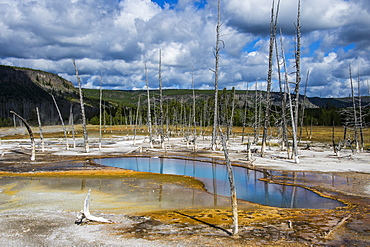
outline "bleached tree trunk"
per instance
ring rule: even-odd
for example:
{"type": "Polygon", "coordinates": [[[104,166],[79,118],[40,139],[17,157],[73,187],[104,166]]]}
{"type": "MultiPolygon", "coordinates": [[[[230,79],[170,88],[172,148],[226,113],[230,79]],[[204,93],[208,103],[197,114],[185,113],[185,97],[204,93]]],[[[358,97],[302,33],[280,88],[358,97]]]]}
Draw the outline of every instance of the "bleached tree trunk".
{"type": "MultiPolygon", "coordinates": [[[[294,119],[295,119],[294,116],[292,100],[291,96],[289,83],[288,78],[288,74],[286,64],[285,54],[283,45],[282,36],[282,34],[280,38],[281,46],[281,51],[282,55],[283,63],[284,77],[286,90],[288,97],[289,107],[291,120],[292,126],[292,132],[293,146],[295,142],[296,145],[297,143],[297,131],[294,119]]],[[[299,163],[298,151],[297,153],[293,151],[293,158],[295,162],[295,163],[299,163]]],[[[288,158],[291,158],[289,152],[289,146],[287,149],[288,154],[288,158]]],[[[293,148],[294,150],[294,145],[293,148]]]]}
{"type": "Polygon", "coordinates": [[[41,120],[39,112],[38,107],[36,107],[36,111],[37,115],[39,128],[40,133],[41,147],[43,153],[45,151],[44,146],[44,141],[42,129],[41,120]]]}
{"type": "Polygon", "coordinates": [[[210,120],[209,116],[209,112],[207,111],[208,101],[205,101],[203,111],[203,134],[202,132],[203,136],[203,141],[204,141],[208,126],[209,126],[209,122],[210,120]]]}
{"type": "Polygon", "coordinates": [[[302,137],[302,132],[304,119],[305,109],[305,104],[307,97],[306,98],[307,92],[308,81],[310,72],[309,69],[307,72],[305,85],[304,94],[303,102],[301,108],[301,113],[300,124],[300,128],[299,141],[301,141],[302,137]]]}
{"type": "Polygon", "coordinates": [[[258,107],[258,111],[257,118],[258,116],[257,125],[257,142],[258,144],[261,135],[261,131],[262,117],[263,110],[262,109],[263,103],[262,105],[263,94],[262,92],[258,92],[258,101],[257,105],[258,107]]]}
{"type": "Polygon", "coordinates": [[[253,126],[254,130],[254,139],[253,143],[256,144],[258,143],[259,139],[259,112],[258,108],[259,104],[258,97],[258,85],[256,80],[255,89],[255,90],[254,109],[254,122],[253,126]]]}
{"type": "Polygon", "coordinates": [[[31,142],[31,156],[30,160],[33,161],[35,161],[35,142],[32,130],[30,126],[29,125],[26,120],[19,115],[13,111],[10,111],[10,113],[17,117],[23,122],[29,133],[31,142]]]}
{"type": "Polygon", "coordinates": [[[74,59],[73,58],[73,63],[78,83],[80,100],[81,110],[82,121],[83,129],[83,134],[85,150],[86,153],[90,153],[89,152],[88,133],[87,132],[86,119],[84,105],[83,100],[83,96],[82,91],[80,78],[78,74],[78,70],[74,59]]]}
{"type": "MultiPolygon", "coordinates": [[[[154,108],[153,113],[154,113],[153,116],[154,114],[153,118],[154,122],[153,120],[153,124],[155,127],[154,129],[155,135],[158,135],[158,115],[157,117],[158,113],[157,110],[158,108],[156,102],[156,100],[153,100],[153,110],[154,108]]],[[[153,93],[153,97],[155,98],[154,91],[153,93]]]]}
{"type": "MultiPolygon", "coordinates": [[[[273,60],[273,56],[275,40],[276,32],[276,28],[278,16],[278,8],[277,10],[276,17],[274,17],[275,13],[274,12],[275,5],[275,1],[273,0],[272,5],[271,13],[270,28],[270,33],[269,54],[269,61],[268,76],[267,80],[266,99],[265,109],[264,122],[262,140],[261,155],[264,155],[266,150],[266,144],[267,140],[270,114],[271,100],[271,95],[270,97],[272,82],[272,78],[273,60]]],[[[279,5],[278,3],[278,7],[279,9],[279,5]]]]}
{"type": "Polygon", "coordinates": [[[334,121],[333,119],[332,128],[332,140],[333,150],[336,155],[336,156],[340,156],[339,153],[340,149],[339,151],[339,144],[336,144],[335,141],[335,128],[334,121]]]}
{"type": "Polygon", "coordinates": [[[237,196],[235,183],[233,171],[229,157],[228,151],[225,138],[222,133],[222,132],[221,128],[220,131],[222,142],[223,148],[226,164],[228,175],[229,182],[230,186],[230,190],[232,207],[232,222],[233,220],[232,235],[234,237],[238,236],[238,213],[237,196]]]}
{"type": "Polygon", "coordinates": [[[64,135],[66,142],[66,150],[69,150],[69,147],[67,134],[63,118],[62,117],[62,116],[57,103],[54,96],[51,93],[52,98],[57,110],[60,120],[61,121],[64,134],[64,135]]]}
{"type": "MultiPolygon", "coordinates": [[[[113,133],[113,121],[112,110],[110,107],[110,116],[109,114],[110,121],[110,125],[111,133],[113,133]]],[[[130,107],[129,115],[130,113],[129,117],[130,115],[130,126],[132,126],[132,120],[131,109],[130,107]]]]}
{"type": "Polygon", "coordinates": [[[248,102],[248,89],[249,85],[247,81],[247,87],[245,95],[244,110],[242,126],[242,143],[244,143],[244,138],[246,123],[247,116],[248,102]]]}
{"type": "Polygon", "coordinates": [[[134,132],[133,145],[137,144],[136,143],[136,135],[138,124],[139,111],[140,105],[140,94],[138,100],[137,113],[136,111],[135,126],[134,132]]]}
{"type": "Polygon", "coordinates": [[[69,123],[71,126],[72,133],[73,145],[74,150],[76,147],[75,133],[74,124],[73,105],[71,105],[70,110],[70,115],[69,119],[70,117],[69,123]]]}
{"type": "Polygon", "coordinates": [[[313,122],[313,118],[311,118],[310,125],[310,131],[309,138],[311,141],[312,137],[312,132],[313,122]]]}
{"type": "Polygon", "coordinates": [[[99,150],[101,150],[102,144],[102,76],[100,76],[100,81],[99,98],[99,150]]]}
{"type": "Polygon", "coordinates": [[[354,129],[355,147],[356,153],[360,152],[359,151],[358,135],[357,126],[358,128],[358,123],[357,114],[355,98],[354,93],[353,79],[352,78],[351,66],[349,66],[349,71],[350,79],[351,89],[352,103],[353,111],[354,125],[354,129]]]}
{"type": "Polygon", "coordinates": [[[178,134],[178,126],[179,122],[178,111],[176,107],[174,110],[173,124],[174,132],[177,136],[178,134]]]}
{"type": "Polygon", "coordinates": [[[184,136],[185,136],[185,135],[184,124],[185,126],[184,119],[186,118],[185,116],[186,114],[184,113],[183,102],[183,97],[181,97],[180,102],[180,124],[179,122],[180,126],[180,130],[179,133],[184,136]]]}
{"type": "Polygon", "coordinates": [[[185,141],[186,139],[186,143],[187,147],[189,147],[190,141],[190,132],[189,134],[190,128],[190,123],[192,118],[190,115],[188,118],[187,112],[186,105],[185,103],[181,106],[184,108],[183,111],[184,112],[183,117],[184,117],[183,122],[183,130],[184,128],[183,135],[185,141]],[[189,122],[188,120],[189,118],[189,122]]]}
{"type": "MultiPolygon", "coordinates": [[[[219,124],[220,126],[228,128],[228,124],[229,120],[228,116],[229,114],[229,97],[228,97],[226,88],[225,88],[221,91],[223,92],[219,94],[219,124]]],[[[226,132],[226,136],[227,134],[229,132],[226,132]]]]}
{"type": "Polygon", "coordinates": [[[278,43],[275,35],[275,41],[277,65],[278,75],[279,86],[281,98],[281,125],[282,133],[281,148],[282,152],[288,145],[288,139],[287,120],[286,112],[287,102],[287,98],[286,93],[285,86],[283,86],[283,81],[281,75],[281,69],[279,56],[278,45],[278,43]]]}
{"type": "Polygon", "coordinates": [[[105,129],[107,129],[106,124],[106,112],[107,114],[105,106],[105,101],[103,104],[103,120],[104,132],[105,134],[107,130],[105,129]]]}
{"type": "Polygon", "coordinates": [[[248,136],[247,149],[247,161],[251,161],[249,162],[253,161],[252,157],[251,148],[250,136],[248,136]]]}
{"type": "Polygon", "coordinates": [[[359,122],[358,120],[360,135],[360,151],[363,152],[364,148],[364,143],[363,126],[363,119],[362,108],[362,104],[360,86],[360,77],[358,72],[358,97],[359,115],[359,122]]]}
{"type": "Polygon", "coordinates": [[[147,119],[148,124],[149,138],[150,148],[153,148],[153,139],[152,128],[151,113],[151,109],[150,96],[149,89],[148,74],[147,70],[146,63],[144,64],[145,68],[146,81],[147,95],[147,102],[148,106],[147,119]]]}
{"type": "MultiPolygon", "coordinates": [[[[290,111],[292,126],[292,135],[293,143],[292,152],[292,156],[291,158],[297,163],[299,163],[299,160],[297,152],[296,154],[297,146],[297,131],[294,119],[294,112],[292,100],[290,91],[288,83],[286,84],[288,95],[289,107],[290,111]]],[[[289,153],[289,149],[288,147],[288,151],[289,153]]]]}
{"type": "MultiPolygon", "coordinates": [[[[296,25],[297,35],[296,34],[297,41],[295,57],[296,76],[295,87],[295,94],[294,125],[295,131],[297,131],[299,114],[299,88],[301,80],[300,63],[300,58],[301,52],[300,54],[301,46],[301,35],[300,14],[300,0],[298,2],[297,27],[296,25]]],[[[294,158],[296,163],[299,163],[298,158],[298,148],[297,133],[295,133],[295,137],[293,139],[293,152],[294,158]]]]}
{"type": "Polygon", "coordinates": [[[195,96],[194,79],[194,74],[192,70],[192,80],[193,96],[193,129],[194,127],[193,132],[193,138],[194,152],[195,150],[197,145],[196,144],[197,134],[196,127],[197,129],[196,118],[196,100],[195,96]]]}
{"type": "Polygon", "coordinates": [[[13,123],[15,131],[17,127],[16,124],[16,117],[17,116],[13,115],[13,123]]]}
{"type": "Polygon", "coordinates": [[[164,121],[163,102],[163,98],[162,85],[161,66],[161,50],[159,50],[159,68],[158,72],[159,82],[159,98],[160,110],[159,122],[160,128],[161,146],[162,150],[165,146],[164,139],[164,121]]]}
{"type": "Polygon", "coordinates": [[[231,138],[233,125],[233,120],[235,108],[235,89],[233,86],[232,91],[232,108],[231,115],[229,121],[227,135],[227,140],[228,142],[230,138],[231,138]]]}
{"type": "Polygon", "coordinates": [[[220,46],[220,42],[221,44],[222,40],[220,40],[220,36],[221,20],[220,7],[220,0],[218,0],[218,19],[216,29],[216,37],[215,58],[215,70],[210,71],[214,72],[215,78],[215,83],[214,104],[214,120],[212,133],[212,137],[211,148],[213,151],[216,150],[217,146],[217,140],[218,120],[218,91],[219,77],[218,79],[219,73],[219,62],[220,54],[219,56],[220,46]]]}
{"type": "Polygon", "coordinates": [[[169,112],[169,107],[168,102],[167,100],[166,107],[164,114],[166,120],[165,123],[165,132],[168,139],[168,141],[171,133],[170,121],[169,112]]]}

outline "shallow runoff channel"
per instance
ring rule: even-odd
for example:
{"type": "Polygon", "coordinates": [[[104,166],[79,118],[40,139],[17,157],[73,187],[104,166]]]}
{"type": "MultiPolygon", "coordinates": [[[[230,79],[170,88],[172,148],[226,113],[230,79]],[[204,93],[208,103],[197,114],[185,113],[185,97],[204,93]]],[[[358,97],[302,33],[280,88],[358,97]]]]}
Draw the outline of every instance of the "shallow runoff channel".
{"type": "MultiPolygon", "coordinates": [[[[239,199],[264,205],[285,208],[327,209],[345,206],[342,202],[323,197],[316,193],[302,187],[269,183],[259,179],[267,177],[264,173],[246,168],[234,166],[233,170],[235,178],[238,199],[239,199]]],[[[141,172],[188,176],[192,177],[204,183],[205,190],[213,195],[230,196],[230,190],[227,171],[225,165],[208,162],[204,162],[182,159],[178,159],[151,157],[124,157],[120,158],[109,158],[97,159],[94,161],[106,166],[116,167],[141,172]]],[[[181,197],[181,194],[177,195],[172,195],[181,197]]]]}

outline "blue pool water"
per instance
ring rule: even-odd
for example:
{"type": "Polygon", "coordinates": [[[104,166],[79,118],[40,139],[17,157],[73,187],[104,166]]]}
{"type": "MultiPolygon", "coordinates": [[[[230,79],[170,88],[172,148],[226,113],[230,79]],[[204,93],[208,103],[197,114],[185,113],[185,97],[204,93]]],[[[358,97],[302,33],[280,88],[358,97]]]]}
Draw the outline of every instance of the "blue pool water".
{"type": "MultiPolygon", "coordinates": [[[[260,172],[242,167],[233,167],[234,174],[238,199],[270,206],[286,208],[332,209],[337,207],[346,206],[342,203],[335,200],[323,197],[307,189],[295,186],[282,185],[270,183],[258,180],[264,178],[265,174],[260,172]]],[[[183,175],[192,177],[204,183],[206,190],[210,193],[225,196],[230,196],[230,190],[226,166],[214,163],[179,159],[160,158],[138,157],[124,157],[120,158],[107,158],[94,160],[103,165],[127,169],[142,172],[147,172],[163,174],[183,175]]]]}

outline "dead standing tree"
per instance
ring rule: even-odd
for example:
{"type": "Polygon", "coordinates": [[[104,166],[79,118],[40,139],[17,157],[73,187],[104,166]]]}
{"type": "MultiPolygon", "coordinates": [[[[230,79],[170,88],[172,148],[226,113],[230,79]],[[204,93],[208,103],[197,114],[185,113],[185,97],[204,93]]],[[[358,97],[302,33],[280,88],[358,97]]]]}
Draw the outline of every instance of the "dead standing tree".
{"type": "Polygon", "coordinates": [[[161,144],[161,148],[163,148],[165,147],[164,142],[164,119],[163,102],[163,98],[162,85],[161,66],[161,50],[159,50],[159,68],[158,72],[159,88],[159,102],[160,106],[159,119],[159,129],[160,135],[161,141],[160,139],[161,144]]]}
{"type": "Polygon", "coordinates": [[[215,56],[215,69],[210,69],[215,75],[215,84],[214,105],[214,120],[212,134],[212,139],[211,148],[212,150],[216,150],[217,145],[216,140],[217,142],[218,116],[218,89],[219,61],[220,55],[219,53],[221,48],[220,47],[220,43],[222,43],[224,47],[224,43],[220,38],[220,29],[222,25],[221,21],[220,8],[220,0],[218,0],[218,19],[216,29],[216,44],[214,56],[215,56]]]}
{"type": "Polygon", "coordinates": [[[270,94],[271,92],[272,80],[273,58],[274,46],[275,44],[276,30],[278,15],[280,0],[279,1],[277,5],[276,17],[274,11],[275,5],[275,1],[272,2],[271,16],[270,25],[270,33],[269,54],[269,65],[267,83],[266,98],[265,111],[264,120],[263,133],[262,140],[261,153],[262,157],[265,154],[269,123],[270,116],[271,100],[270,94]]]}
{"type": "Polygon", "coordinates": [[[365,122],[365,117],[369,114],[364,114],[363,110],[367,108],[370,105],[362,105],[361,95],[360,90],[361,85],[360,84],[360,79],[358,75],[358,83],[357,87],[358,93],[357,99],[357,103],[354,90],[354,84],[353,80],[352,75],[351,65],[349,65],[349,73],[350,79],[349,77],[351,88],[351,94],[352,104],[350,107],[344,108],[339,112],[342,117],[342,121],[344,125],[343,141],[342,146],[349,146],[352,150],[352,152],[363,152],[364,143],[363,130],[367,126],[365,122]],[[353,131],[353,134],[349,133],[349,131],[353,131]]]}
{"type": "Polygon", "coordinates": [[[238,235],[238,219],[237,198],[236,189],[233,171],[229,157],[226,141],[221,129],[220,127],[220,132],[222,141],[223,149],[225,158],[229,181],[231,198],[232,210],[232,220],[233,224],[232,231],[232,236],[237,237],[238,235]]]}
{"type": "Polygon", "coordinates": [[[152,129],[151,112],[151,108],[149,88],[148,75],[146,64],[146,63],[144,64],[145,68],[146,81],[147,95],[147,102],[148,106],[147,115],[147,121],[148,125],[149,137],[150,148],[153,148],[153,142],[152,129]]]}
{"type": "Polygon", "coordinates": [[[74,125],[74,121],[73,110],[73,106],[72,103],[70,109],[69,124],[69,129],[72,133],[73,145],[74,150],[76,147],[75,132],[74,125]]]}
{"type": "Polygon", "coordinates": [[[360,145],[360,151],[363,152],[364,150],[364,144],[363,125],[363,115],[362,108],[361,91],[361,84],[359,72],[358,70],[358,97],[359,115],[359,123],[360,145]]]}
{"type": "MultiPolygon", "coordinates": [[[[282,63],[284,72],[284,79],[285,89],[284,89],[288,96],[289,108],[290,115],[291,119],[292,135],[293,139],[293,143],[297,143],[297,131],[296,126],[294,123],[294,114],[292,100],[291,96],[287,69],[285,55],[283,43],[282,33],[280,36],[281,50],[282,63]]],[[[295,156],[295,152],[293,152],[293,158],[298,164],[299,160],[298,157],[295,156]]],[[[288,158],[290,159],[289,146],[287,149],[288,154],[288,158]]]]}
{"type": "MultiPolygon", "coordinates": [[[[295,93],[294,104],[293,106],[293,100],[291,99],[290,88],[288,78],[288,74],[286,68],[286,62],[283,45],[282,38],[282,34],[280,38],[282,54],[283,64],[284,69],[285,73],[285,86],[289,101],[289,106],[291,118],[292,126],[292,137],[293,141],[292,154],[295,163],[299,163],[298,148],[298,139],[297,132],[298,128],[299,110],[299,88],[301,80],[300,69],[300,54],[301,40],[300,11],[301,5],[299,0],[298,5],[296,31],[296,40],[295,59],[295,63],[296,73],[295,82],[292,82],[295,84],[294,95],[295,93]]],[[[289,153],[289,147],[288,150],[288,156],[290,156],[289,153]]]]}
{"type": "Polygon", "coordinates": [[[296,131],[293,135],[293,150],[292,150],[295,162],[295,163],[299,163],[298,148],[297,132],[299,115],[299,91],[301,79],[300,64],[300,58],[301,52],[300,54],[301,46],[301,34],[300,15],[300,11],[301,5],[299,0],[298,3],[297,19],[296,30],[296,38],[297,40],[295,56],[296,75],[295,88],[294,92],[295,94],[294,117],[294,119],[293,124],[296,131]]]}
{"type": "Polygon", "coordinates": [[[287,146],[288,148],[288,140],[287,121],[287,117],[286,113],[287,109],[287,96],[286,92],[285,87],[283,84],[283,80],[281,74],[281,66],[279,53],[278,48],[278,44],[276,36],[275,37],[275,46],[277,63],[278,77],[279,85],[281,100],[281,124],[280,122],[281,128],[281,149],[283,152],[287,146]]]}
{"type": "Polygon", "coordinates": [[[307,72],[305,84],[304,94],[303,101],[301,107],[301,111],[300,126],[299,141],[301,141],[302,137],[302,135],[304,119],[306,105],[307,95],[307,89],[309,77],[310,71],[308,70],[307,72]]]}
{"type": "Polygon", "coordinates": [[[358,127],[357,113],[356,106],[355,98],[354,93],[353,79],[352,78],[351,66],[349,66],[349,72],[351,88],[352,102],[353,111],[354,123],[354,134],[355,150],[357,154],[359,151],[358,133],[357,127],[358,127]]]}
{"type": "Polygon", "coordinates": [[[136,136],[138,125],[139,114],[140,104],[140,96],[139,94],[137,108],[135,119],[134,135],[133,141],[133,145],[136,145],[136,136]]]}
{"type": "Polygon", "coordinates": [[[258,91],[258,81],[256,81],[255,86],[254,105],[254,124],[253,122],[254,138],[253,143],[256,144],[258,144],[260,133],[260,120],[261,104],[260,99],[261,97],[258,91]]]}
{"type": "Polygon", "coordinates": [[[231,113],[228,120],[227,129],[227,141],[228,143],[232,135],[233,121],[235,109],[235,89],[236,88],[232,87],[231,104],[232,110],[231,108],[231,113]]]}
{"type": "Polygon", "coordinates": [[[33,161],[35,161],[35,142],[32,130],[30,126],[29,125],[26,120],[19,115],[13,111],[10,111],[10,113],[17,117],[23,122],[29,133],[31,142],[31,156],[30,160],[33,161]]]}
{"type": "Polygon", "coordinates": [[[102,144],[102,76],[100,76],[100,81],[99,98],[99,150],[101,150],[102,144]]]}
{"type": "Polygon", "coordinates": [[[40,133],[41,145],[42,152],[46,151],[45,150],[44,145],[45,147],[44,142],[43,133],[42,128],[40,114],[38,108],[39,107],[36,107],[36,111],[38,120],[39,129],[40,133]]]}
{"type": "Polygon", "coordinates": [[[337,157],[338,156],[339,158],[340,154],[340,145],[335,142],[335,126],[334,121],[333,119],[332,130],[332,140],[333,150],[337,157]]]}
{"type": "Polygon", "coordinates": [[[194,73],[192,70],[192,85],[193,91],[192,89],[193,95],[193,129],[194,127],[193,132],[193,138],[194,152],[196,149],[196,141],[197,137],[196,126],[197,128],[196,121],[196,99],[195,95],[194,80],[194,73]]]}
{"type": "Polygon", "coordinates": [[[69,150],[69,146],[68,141],[67,133],[63,118],[62,117],[62,116],[57,103],[54,96],[51,94],[50,94],[56,107],[58,113],[62,126],[64,134],[64,135],[66,142],[66,150],[69,150]]]}
{"type": "Polygon", "coordinates": [[[244,143],[244,139],[246,123],[247,119],[248,102],[248,93],[249,85],[247,81],[247,88],[245,93],[244,108],[243,116],[242,127],[242,138],[241,142],[244,143]]]}
{"type": "Polygon", "coordinates": [[[83,129],[83,134],[85,150],[86,153],[89,153],[89,147],[87,130],[86,125],[86,119],[84,105],[83,100],[83,96],[82,91],[80,78],[79,76],[77,67],[74,59],[72,59],[78,83],[80,100],[81,110],[82,121],[83,129]]]}

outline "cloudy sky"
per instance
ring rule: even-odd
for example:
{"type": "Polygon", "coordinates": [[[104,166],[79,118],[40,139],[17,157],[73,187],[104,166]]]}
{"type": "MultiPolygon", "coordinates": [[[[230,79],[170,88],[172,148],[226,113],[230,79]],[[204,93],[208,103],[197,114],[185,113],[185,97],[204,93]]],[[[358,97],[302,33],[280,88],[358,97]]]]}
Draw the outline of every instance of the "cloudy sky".
{"type": "MultiPolygon", "coordinates": [[[[217,9],[217,0],[7,0],[0,0],[0,64],[33,68],[58,74],[76,84],[72,60],[75,58],[85,88],[99,88],[101,75],[103,80],[103,87],[107,89],[145,89],[144,63],[147,63],[150,88],[158,88],[158,66],[159,50],[162,50],[162,69],[163,87],[168,88],[192,88],[192,72],[195,86],[200,89],[214,89],[214,75],[209,69],[214,67],[214,51],[216,35],[217,9]]],[[[308,96],[341,97],[350,95],[349,65],[355,82],[360,78],[361,94],[368,95],[368,81],[370,77],[370,0],[301,0],[302,52],[302,83],[306,82],[306,72],[310,71],[307,92],[308,96]]],[[[256,88],[265,90],[268,66],[269,23],[272,0],[221,0],[221,17],[223,24],[221,30],[221,38],[226,46],[221,50],[220,71],[220,89],[233,86],[237,89],[256,88]]],[[[288,73],[295,72],[292,63],[294,47],[294,36],[297,13],[297,0],[281,0],[278,28],[282,30],[284,47],[288,64],[288,73]]],[[[277,92],[278,86],[275,81],[273,88],[277,92]]],[[[274,77],[277,78],[276,63],[274,77]]]]}

